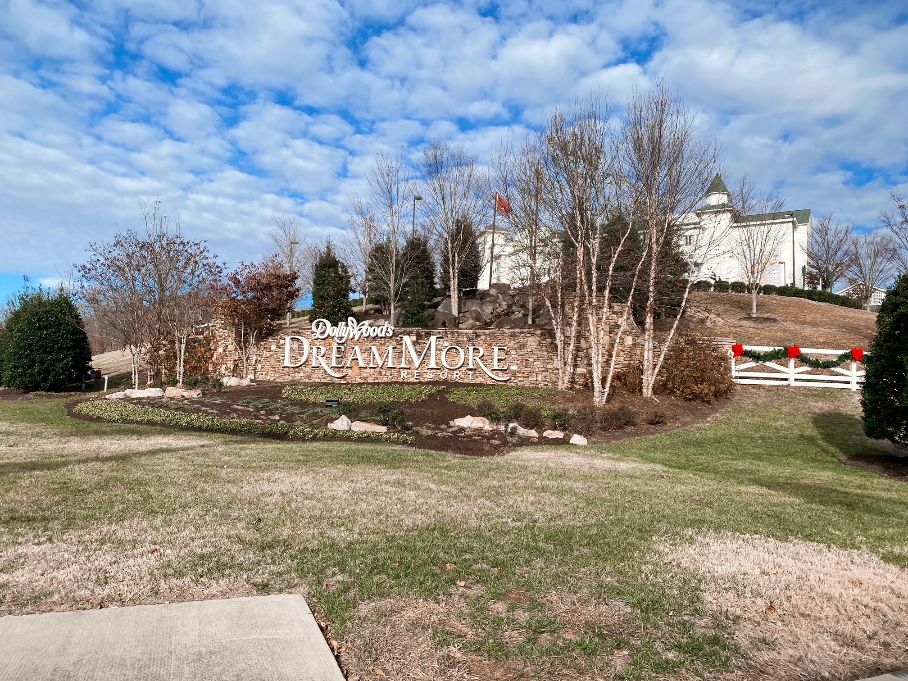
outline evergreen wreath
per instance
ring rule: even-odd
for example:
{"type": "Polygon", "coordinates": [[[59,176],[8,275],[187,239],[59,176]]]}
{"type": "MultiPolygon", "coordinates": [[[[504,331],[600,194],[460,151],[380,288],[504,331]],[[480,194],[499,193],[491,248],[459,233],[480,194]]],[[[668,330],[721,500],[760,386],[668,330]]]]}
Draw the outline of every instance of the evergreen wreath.
{"type": "Polygon", "coordinates": [[[822,360],[802,355],[799,346],[780,347],[766,352],[744,349],[741,344],[735,344],[732,348],[734,357],[742,357],[761,363],[785,359],[792,359],[796,358],[804,364],[816,369],[829,369],[838,367],[849,361],[863,362],[863,348],[853,348],[840,354],[831,360],[822,360]]]}

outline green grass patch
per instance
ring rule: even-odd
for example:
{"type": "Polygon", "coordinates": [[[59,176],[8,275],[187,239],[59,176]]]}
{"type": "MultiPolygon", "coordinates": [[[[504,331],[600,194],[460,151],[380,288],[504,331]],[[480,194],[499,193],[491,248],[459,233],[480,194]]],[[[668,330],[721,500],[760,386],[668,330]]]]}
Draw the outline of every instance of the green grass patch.
{"type": "Polygon", "coordinates": [[[329,397],[338,397],[342,403],[353,404],[379,404],[416,403],[444,390],[444,386],[424,384],[367,384],[353,385],[320,385],[288,386],[281,392],[284,398],[315,404],[322,403],[329,397]]]}
{"type": "Polygon", "coordinates": [[[552,389],[493,385],[493,386],[459,387],[452,389],[448,395],[448,400],[455,403],[461,404],[475,408],[481,402],[485,401],[491,403],[500,410],[504,410],[514,402],[532,403],[537,402],[553,394],[552,389]]]}
{"type": "Polygon", "coordinates": [[[73,410],[76,414],[112,422],[118,422],[162,425],[188,429],[232,434],[286,437],[296,440],[309,440],[327,438],[409,443],[414,440],[410,436],[392,433],[375,433],[334,430],[304,426],[289,425],[278,421],[266,422],[254,419],[230,418],[207,414],[188,413],[119,401],[103,400],[90,400],[76,405],[73,410]]]}

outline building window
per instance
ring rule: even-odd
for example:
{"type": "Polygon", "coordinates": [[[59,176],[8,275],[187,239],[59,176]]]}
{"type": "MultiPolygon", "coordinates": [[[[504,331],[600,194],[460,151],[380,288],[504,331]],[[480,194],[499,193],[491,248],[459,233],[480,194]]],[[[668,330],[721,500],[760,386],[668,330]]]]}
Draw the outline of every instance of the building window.
{"type": "Polygon", "coordinates": [[[686,235],[684,236],[684,240],[683,242],[685,247],[689,247],[693,245],[694,243],[694,239],[693,235],[686,235]]]}

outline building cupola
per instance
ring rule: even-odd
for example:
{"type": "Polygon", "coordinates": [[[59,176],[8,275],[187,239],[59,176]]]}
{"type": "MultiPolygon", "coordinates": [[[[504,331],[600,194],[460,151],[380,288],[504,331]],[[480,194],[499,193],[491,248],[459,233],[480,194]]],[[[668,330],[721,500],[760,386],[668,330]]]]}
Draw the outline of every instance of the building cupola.
{"type": "Polygon", "coordinates": [[[729,191],[721,177],[718,172],[706,191],[706,207],[717,207],[729,204],[730,195],[729,191]]]}

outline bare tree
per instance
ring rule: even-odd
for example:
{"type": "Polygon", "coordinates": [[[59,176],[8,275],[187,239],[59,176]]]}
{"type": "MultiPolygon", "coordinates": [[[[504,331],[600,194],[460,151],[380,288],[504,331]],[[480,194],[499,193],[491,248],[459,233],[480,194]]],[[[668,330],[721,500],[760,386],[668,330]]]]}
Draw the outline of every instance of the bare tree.
{"type": "Polygon", "coordinates": [[[296,216],[282,214],[271,217],[274,226],[268,235],[275,247],[274,253],[290,274],[296,274],[298,285],[300,289],[300,299],[311,293],[312,270],[318,255],[318,246],[305,238],[299,220],[296,216]]]}
{"type": "Polygon", "coordinates": [[[849,264],[847,279],[853,288],[854,296],[863,303],[866,309],[870,308],[872,296],[875,288],[883,288],[893,274],[896,257],[896,247],[887,233],[877,232],[863,235],[853,234],[849,243],[849,264]]]}
{"type": "Polygon", "coordinates": [[[890,197],[895,205],[895,212],[891,213],[887,211],[882,212],[880,217],[889,234],[895,248],[895,257],[900,272],[908,272],[908,204],[899,192],[893,192],[890,197]]]}
{"type": "Polygon", "coordinates": [[[464,260],[468,257],[471,247],[467,233],[468,226],[481,223],[485,197],[485,179],[474,158],[461,147],[442,141],[433,141],[424,149],[421,168],[425,187],[420,193],[424,198],[422,207],[430,231],[435,240],[438,249],[443,251],[442,261],[447,264],[442,276],[447,278],[451,297],[451,313],[455,318],[459,313],[460,291],[459,273],[464,260]]]}
{"type": "MultiPolygon", "coordinates": [[[[687,281],[674,320],[657,353],[655,341],[655,316],[662,266],[667,252],[678,247],[680,218],[693,210],[702,197],[703,188],[715,170],[717,158],[716,149],[712,144],[698,142],[694,133],[694,117],[664,83],[659,83],[650,93],[634,95],[626,113],[620,150],[622,173],[628,185],[628,200],[633,222],[639,226],[647,247],[649,261],[642,293],[646,300],[644,316],[642,372],[642,395],[652,397],[656,381],[686,305],[692,281],[693,260],[689,263],[687,281]]],[[[704,231],[699,237],[708,242],[695,249],[700,252],[716,247],[714,238],[704,231]]]]}
{"type": "Polygon", "coordinates": [[[362,295],[362,311],[365,312],[369,293],[369,263],[378,239],[378,230],[375,220],[375,216],[365,207],[360,199],[354,199],[351,205],[351,211],[348,215],[348,228],[345,241],[342,246],[343,256],[350,270],[352,287],[362,295]]]}
{"type": "Polygon", "coordinates": [[[738,265],[743,279],[751,293],[751,317],[757,317],[757,296],[760,287],[769,273],[780,261],[780,250],[787,233],[784,224],[770,218],[770,214],[780,211],[784,199],[773,193],[759,195],[745,176],[731,198],[735,213],[735,219],[738,224],[734,229],[730,243],[731,254],[738,265]]]}
{"type": "Polygon", "coordinates": [[[110,244],[90,244],[89,249],[89,260],[79,266],[80,279],[80,294],[92,311],[93,316],[129,351],[131,357],[132,383],[133,388],[139,388],[139,373],[146,345],[146,331],[150,317],[146,303],[145,272],[147,265],[147,252],[142,239],[132,231],[118,234],[110,244]]]}
{"type": "Polygon", "coordinates": [[[823,291],[831,291],[836,282],[843,278],[848,269],[849,261],[849,245],[852,234],[852,229],[850,225],[839,223],[830,213],[820,217],[814,222],[809,242],[803,249],[807,257],[808,269],[823,291]]]}
{"type": "Polygon", "coordinates": [[[365,200],[357,198],[352,202],[352,212],[348,217],[351,245],[347,250],[353,252],[357,279],[361,278],[359,286],[364,289],[372,285],[377,286],[386,298],[391,322],[395,323],[404,288],[416,265],[413,259],[413,251],[404,247],[412,228],[409,224],[410,213],[407,209],[415,192],[411,182],[406,179],[403,158],[380,155],[367,176],[368,194],[365,200]]]}

